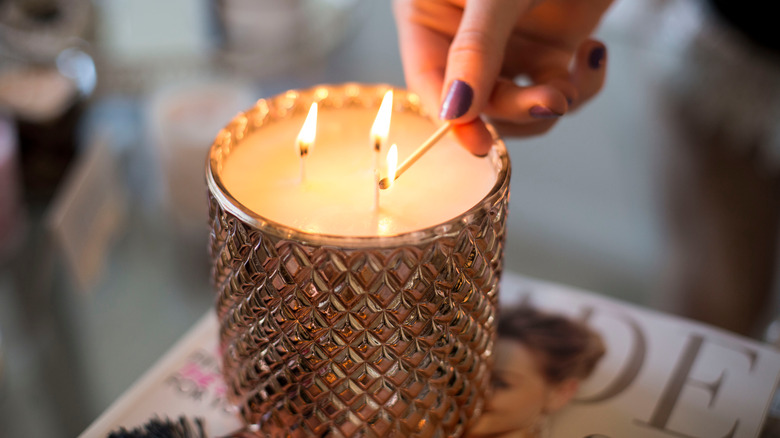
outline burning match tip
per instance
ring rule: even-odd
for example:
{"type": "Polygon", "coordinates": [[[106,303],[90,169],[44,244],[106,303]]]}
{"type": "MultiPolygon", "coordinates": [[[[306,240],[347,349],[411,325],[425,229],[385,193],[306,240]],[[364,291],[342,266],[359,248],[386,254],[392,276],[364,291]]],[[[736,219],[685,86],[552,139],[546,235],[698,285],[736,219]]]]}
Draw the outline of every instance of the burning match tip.
{"type": "Polygon", "coordinates": [[[379,181],[378,186],[380,189],[384,190],[390,187],[391,183],[387,177],[385,177],[379,181]]]}

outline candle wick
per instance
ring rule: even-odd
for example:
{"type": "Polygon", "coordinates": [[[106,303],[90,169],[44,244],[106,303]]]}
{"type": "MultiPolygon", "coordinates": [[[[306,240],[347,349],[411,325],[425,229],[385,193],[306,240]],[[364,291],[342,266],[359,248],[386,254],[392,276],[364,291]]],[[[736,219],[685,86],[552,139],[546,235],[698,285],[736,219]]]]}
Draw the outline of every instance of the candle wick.
{"type": "Polygon", "coordinates": [[[302,185],[305,181],[305,164],[306,158],[315,140],[317,122],[318,106],[316,102],[313,102],[307,115],[296,142],[300,159],[300,180],[302,185]]]}
{"type": "Polygon", "coordinates": [[[374,144],[374,211],[378,213],[379,207],[379,203],[380,191],[378,185],[381,177],[381,173],[380,169],[381,165],[381,156],[382,138],[379,135],[373,136],[374,144]]]}
{"type": "Polygon", "coordinates": [[[374,174],[374,182],[375,180],[374,189],[374,212],[378,212],[379,208],[380,196],[379,184],[380,180],[380,173],[378,169],[375,169],[374,174]]]}
{"type": "Polygon", "coordinates": [[[381,153],[382,139],[378,136],[374,136],[374,168],[375,172],[380,172],[381,162],[381,153]]]}
{"type": "Polygon", "coordinates": [[[305,165],[307,153],[303,152],[303,149],[300,156],[300,182],[302,185],[305,181],[306,177],[306,173],[305,171],[306,165],[305,165]]]}

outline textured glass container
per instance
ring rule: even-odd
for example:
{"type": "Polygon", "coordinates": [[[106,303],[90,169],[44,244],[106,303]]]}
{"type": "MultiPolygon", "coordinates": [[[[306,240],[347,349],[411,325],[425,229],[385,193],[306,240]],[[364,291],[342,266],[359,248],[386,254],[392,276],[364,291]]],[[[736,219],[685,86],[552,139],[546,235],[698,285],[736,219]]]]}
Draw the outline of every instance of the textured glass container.
{"type": "MultiPolygon", "coordinates": [[[[445,223],[409,233],[378,237],[348,237],[307,233],[265,219],[233,198],[219,178],[223,161],[248,133],[262,129],[264,124],[304,111],[316,100],[321,108],[362,107],[375,113],[388,86],[347,84],[290,92],[258,102],[253,108],[237,116],[218,136],[210,150],[207,171],[210,206],[212,278],[216,290],[223,372],[232,403],[239,407],[243,419],[267,436],[440,436],[460,436],[481,411],[490,385],[498,288],[502,268],[506,218],[509,193],[510,166],[506,148],[498,137],[489,156],[498,176],[492,189],[477,205],[445,223]]],[[[416,95],[395,89],[395,109],[424,115],[416,95]]]]}

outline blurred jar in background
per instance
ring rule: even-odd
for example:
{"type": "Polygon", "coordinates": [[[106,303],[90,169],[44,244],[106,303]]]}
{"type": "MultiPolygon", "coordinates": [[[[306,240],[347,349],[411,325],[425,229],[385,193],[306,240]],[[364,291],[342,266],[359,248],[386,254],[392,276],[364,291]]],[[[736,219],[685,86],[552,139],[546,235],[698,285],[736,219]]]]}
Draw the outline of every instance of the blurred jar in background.
{"type": "Polygon", "coordinates": [[[775,318],[780,297],[780,259],[777,252],[780,239],[780,83],[780,37],[769,3],[752,1],[738,3],[721,0],[667,0],[666,23],[657,33],[664,35],[678,35],[679,55],[665,78],[664,103],[670,125],[676,132],[676,141],[662,144],[662,184],[666,230],[668,234],[668,285],[665,289],[665,298],[673,311],[738,333],[760,337],[769,320],[775,318]]]}
{"type": "Polygon", "coordinates": [[[24,171],[24,184],[28,198],[32,200],[44,201],[51,197],[76,152],[76,126],[83,109],[78,101],[77,88],[73,82],[59,73],[56,69],[35,67],[16,67],[0,72],[0,104],[9,108],[15,118],[18,132],[21,160],[24,171]]]}
{"type": "Polygon", "coordinates": [[[86,42],[92,32],[92,9],[90,0],[8,0],[0,2],[0,106],[5,107],[15,121],[26,197],[32,201],[49,201],[77,150],[77,127],[87,97],[91,94],[95,84],[95,69],[91,58],[83,49],[89,46],[86,42]]]}
{"type": "Polygon", "coordinates": [[[0,112],[0,262],[10,258],[23,241],[24,233],[24,209],[21,201],[17,155],[17,143],[12,120],[0,112]]]}
{"type": "Polygon", "coordinates": [[[218,132],[239,112],[247,109],[253,104],[255,95],[250,86],[239,84],[234,81],[212,79],[208,80],[194,80],[181,84],[163,86],[152,95],[147,113],[147,123],[153,154],[160,166],[162,185],[161,201],[180,237],[205,240],[207,236],[208,211],[204,173],[207,153],[218,132]]]}
{"type": "Polygon", "coordinates": [[[311,65],[321,60],[336,47],[359,22],[362,11],[373,3],[350,0],[214,0],[217,33],[220,41],[217,54],[219,62],[248,77],[261,78],[291,71],[298,67],[311,65]]]}

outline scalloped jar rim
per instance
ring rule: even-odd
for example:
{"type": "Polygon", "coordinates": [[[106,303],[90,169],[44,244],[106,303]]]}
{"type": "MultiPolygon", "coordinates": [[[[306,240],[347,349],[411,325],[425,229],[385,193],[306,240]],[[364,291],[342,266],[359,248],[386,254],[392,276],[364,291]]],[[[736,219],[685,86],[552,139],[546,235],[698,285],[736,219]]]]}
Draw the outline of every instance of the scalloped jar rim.
{"type": "MultiPolygon", "coordinates": [[[[422,117],[428,117],[421,108],[417,95],[405,89],[386,84],[368,84],[346,83],[321,85],[301,90],[290,90],[268,98],[259,99],[253,107],[239,114],[220,131],[209,150],[206,166],[207,187],[221,207],[245,223],[273,234],[278,237],[306,244],[324,245],[346,248],[386,248],[413,243],[423,243],[447,234],[456,233],[471,222],[472,218],[508,189],[511,175],[511,164],[506,146],[491,124],[486,123],[494,142],[488,156],[496,169],[496,181],[488,193],[476,204],[461,214],[439,224],[400,234],[376,236],[348,236],[307,232],[266,218],[242,204],[230,194],[219,175],[222,160],[228,155],[231,148],[237,146],[245,136],[262,127],[264,123],[256,124],[257,115],[252,113],[260,108],[267,116],[270,107],[292,102],[293,106],[285,109],[290,111],[295,107],[307,107],[312,101],[322,102],[331,97],[331,91],[341,91],[348,98],[357,99],[362,96],[369,96],[379,100],[387,89],[393,89],[397,99],[403,99],[405,104],[422,117]]],[[[359,103],[353,100],[346,105],[355,105],[359,103]]]]}

